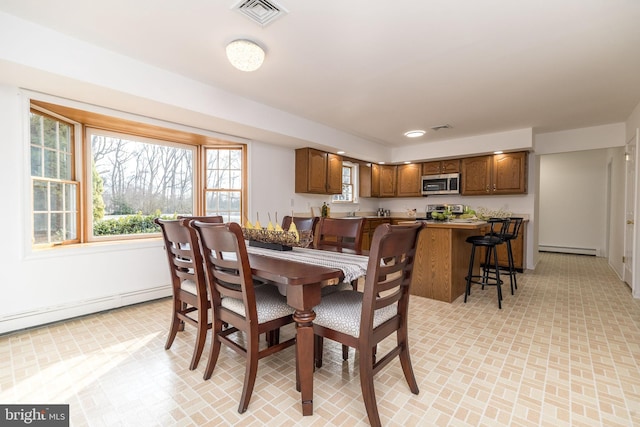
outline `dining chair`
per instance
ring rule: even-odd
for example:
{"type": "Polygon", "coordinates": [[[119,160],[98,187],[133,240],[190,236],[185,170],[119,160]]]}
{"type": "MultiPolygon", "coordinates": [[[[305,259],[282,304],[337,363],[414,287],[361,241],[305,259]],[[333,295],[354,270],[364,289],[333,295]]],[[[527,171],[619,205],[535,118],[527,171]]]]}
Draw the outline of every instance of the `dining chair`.
{"type": "Polygon", "coordinates": [[[338,218],[322,217],[318,222],[316,234],[314,238],[314,246],[316,249],[331,250],[342,252],[347,252],[362,253],[362,232],[364,221],[364,217],[352,218],[338,218]]]}
{"type": "Polygon", "coordinates": [[[315,356],[317,369],[322,367],[323,337],[356,348],[359,359],[359,374],[362,394],[370,424],[374,426],[381,426],[374,389],[374,375],[397,356],[410,389],[414,395],[419,393],[410,358],[407,325],[408,317],[409,289],[417,244],[418,234],[425,224],[421,223],[406,225],[381,224],[374,232],[363,293],[354,290],[335,292],[322,299],[319,305],[314,308],[316,315],[313,324],[315,339],[315,356]],[[379,342],[395,333],[396,339],[394,347],[380,358],[376,355],[379,342]]]}
{"type": "Polygon", "coordinates": [[[179,215],[176,217],[179,219],[185,219],[189,221],[194,220],[203,222],[216,223],[224,223],[224,219],[221,215],[201,216],[179,215]]]}
{"type": "Polygon", "coordinates": [[[256,378],[259,360],[295,344],[295,338],[260,349],[259,335],[263,333],[270,333],[285,325],[293,323],[294,309],[287,305],[285,297],[281,296],[276,287],[268,285],[254,287],[246,246],[240,225],[234,222],[221,225],[192,221],[188,224],[196,231],[202,248],[212,305],[213,318],[212,339],[208,363],[204,375],[205,380],[210,378],[216,366],[222,344],[226,345],[246,358],[244,383],[238,409],[240,413],[245,412],[249,404],[256,378]],[[236,333],[244,335],[244,339],[233,340],[230,336],[236,333]],[[223,330],[223,323],[228,324],[227,328],[223,330]]]}
{"type": "Polygon", "coordinates": [[[194,371],[198,364],[205,344],[207,331],[211,326],[208,317],[208,310],[211,306],[208,296],[202,255],[195,231],[186,226],[187,219],[165,220],[157,218],[153,221],[161,228],[171,277],[172,289],[172,317],[169,335],[165,344],[165,349],[169,349],[172,345],[178,331],[184,330],[184,324],[189,323],[197,328],[196,339],[189,369],[194,371]]]}

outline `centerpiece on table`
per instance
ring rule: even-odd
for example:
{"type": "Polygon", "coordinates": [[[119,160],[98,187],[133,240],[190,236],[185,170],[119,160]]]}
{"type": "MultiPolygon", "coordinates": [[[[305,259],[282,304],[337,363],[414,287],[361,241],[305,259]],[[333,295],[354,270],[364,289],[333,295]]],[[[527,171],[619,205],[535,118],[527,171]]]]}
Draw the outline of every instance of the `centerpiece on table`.
{"type": "Polygon", "coordinates": [[[292,221],[288,230],[284,230],[277,221],[277,213],[274,227],[269,213],[269,221],[267,227],[264,229],[260,223],[258,214],[256,214],[256,221],[253,225],[247,218],[245,225],[242,229],[245,240],[249,241],[249,245],[251,246],[284,251],[292,250],[293,247],[308,247],[311,243],[313,239],[311,230],[298,231],[292,216],[292,221]]]}

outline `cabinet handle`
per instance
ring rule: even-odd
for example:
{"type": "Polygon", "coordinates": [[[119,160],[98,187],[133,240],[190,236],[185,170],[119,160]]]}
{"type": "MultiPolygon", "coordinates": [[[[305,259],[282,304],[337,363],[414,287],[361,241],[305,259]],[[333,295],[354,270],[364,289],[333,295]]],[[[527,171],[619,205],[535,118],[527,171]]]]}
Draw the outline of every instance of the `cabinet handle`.
{"type": "Polygon", "coordinates": [[[632,220],[627,220],[626,224],[630,225],[634,225],[634,221],[632,220]]]}
{"type": "Polygon", "coordinates": [[[493,191],[496,191],[496,185],[494,182],[493,187],[493,191]]]}

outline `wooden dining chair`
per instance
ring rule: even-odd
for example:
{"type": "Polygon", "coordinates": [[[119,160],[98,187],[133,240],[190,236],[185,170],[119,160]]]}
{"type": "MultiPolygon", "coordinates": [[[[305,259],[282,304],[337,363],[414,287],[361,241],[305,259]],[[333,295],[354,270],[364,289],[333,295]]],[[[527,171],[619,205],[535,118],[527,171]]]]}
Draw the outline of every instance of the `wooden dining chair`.
{"type": "Polygon", "coordinates": [[[353,291],[336,292],[323,298],[320,304],[314,308],[316,316],[313,322],[315,337],[315,356],[317,369],[322,366],[323,337],[356,348],[359,359],[359,369],[361,389],[369,421],[372,426],[381,426],[374,389],[374,375],[390,362],[398,356],[406,380],[412,393],[419,393],[410,358],[407,325],[408,317],[409,289],[414,261],[418,235],[424,224],[416,223],[409,225],[395,225],[383,224],[376,229],[373,238],[364,288],[363,292],[353,291]],[[378,345],[384,338],[396,333],[396,345],[381,358],[376,355],[378,345]]]}
{"type": "Polygon", "coordinates": [[[243,413],[247,410],[255,382],[259,360],[295,344],[295,338],[260,349],[259,334],[270,333],[285,325],[293,322],[294,309],[287,305],[286,298],[281,295],[275,286],[266,285],[254,287],[249,260],[241,227],[236,222],[220,225],[191,221],[189,225],[196,230],[202,247],[212,304],[213,319],[211,348],[204,378],[209,379],[215,369],[222,343],[226,345],[245,357],[246,363],[244,383],[239,405],[238,412],[243,413]],[[236,333],[244,334],[244,340],[234,340],[229,336],[236,333]],[[227,328],[223,330],[223,323],[228,324],[227,328]]]}
{"type": "Polygon", "coordinates": [[[295,224],[298,231],[310,231],[315,234],[315,229],[320,217],[293,217],[288,215],[283,218],[282,223],[282,227],[284,230],[288,230],[292,222],[295,224]]]}
{"type": "Polygon", "coordinates": [[[317,249],[328,250],[332,250],[340,252],[345,252],[362,253],[362,232],[364,221],[364,217],[352,218],[338,218],[322,217],[318,223],[317,230],[314,240],[314,247],[317,249]]]}
{"type": "Polygon", "coordinates": [[[214,223],[224,223],[224,219],[221,215],[201,216],[179,215],[176,217],[179,219],[185,219],[189,221],[194,220],[203,222],[214,223]]]}
{"type": "Polygon", "coordinates": [[[207,290],[203,260],[196,232],[185,225],[186,219],[166,220],[155,218],[155,223],[159,225],[161,229],[171,277],[172,289],[172,317],[169,335],[165,344],[165,349],[170,349],[178,331],[184,330],[184,324],[189,323],[197,328],[196,339],[189,369],[194,371],[198,364],[205,344],[207,331],[211,326],[208,317],[208,310],[210,306],[207,290]]]}

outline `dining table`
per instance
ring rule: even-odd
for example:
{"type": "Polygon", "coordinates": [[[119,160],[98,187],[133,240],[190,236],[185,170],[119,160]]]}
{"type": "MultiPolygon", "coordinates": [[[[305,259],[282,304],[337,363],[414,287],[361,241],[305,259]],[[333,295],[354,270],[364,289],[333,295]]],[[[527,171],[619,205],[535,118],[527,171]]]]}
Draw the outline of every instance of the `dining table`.
{"type": "Polygon", "coordinates": [[[313,308],[321,302],[321,287],[335,285],[343,281],[350,282],[356,274],[365,275],[368,256],[342,253],[312,249],[294,248],[291,254],[275,250],[246,247],[253,276],[276,284],[286,286],[286,303],[296,310],[293,315],[296,326],[296,362],[297,367],[296,386],[301,394],[302,412],[303,416],[313,415],[314,332],[312,323],[316,316],[313,308]]]}

